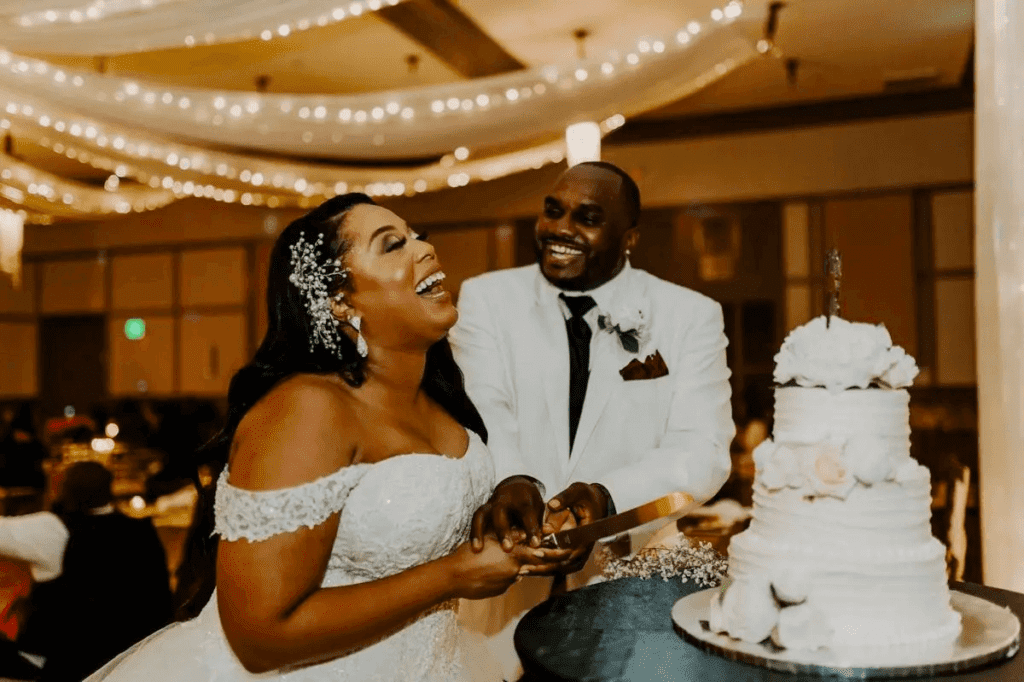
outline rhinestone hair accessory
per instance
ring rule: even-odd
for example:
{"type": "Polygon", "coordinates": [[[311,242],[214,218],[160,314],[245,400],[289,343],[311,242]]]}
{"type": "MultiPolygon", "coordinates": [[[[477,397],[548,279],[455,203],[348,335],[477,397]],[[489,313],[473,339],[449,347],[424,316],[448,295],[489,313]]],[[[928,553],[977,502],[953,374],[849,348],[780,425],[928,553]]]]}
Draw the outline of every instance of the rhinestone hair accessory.
{"type": "MultiPolygon", "coordinates": [[[[310,341],[311,352],[319,342],[326,349],[336,354],[339,352],[340,333],[338,329],[339,321],[333,314],[329,290],[330,284],[334,278],[346,279],[348,272],[342,268],[340,259],[335,258],[325,263],[318,262],[317,254],[324,244],[324,234],[318,235],[315,243],[309,243],[302,234],[295,244],[290,247],[292,272],[288,279],[305,297],[306,310],[312,321],[313,332],[310,341]]],[[[342,296],[339,292],[333,300],[341,300],[342,296]]]]}

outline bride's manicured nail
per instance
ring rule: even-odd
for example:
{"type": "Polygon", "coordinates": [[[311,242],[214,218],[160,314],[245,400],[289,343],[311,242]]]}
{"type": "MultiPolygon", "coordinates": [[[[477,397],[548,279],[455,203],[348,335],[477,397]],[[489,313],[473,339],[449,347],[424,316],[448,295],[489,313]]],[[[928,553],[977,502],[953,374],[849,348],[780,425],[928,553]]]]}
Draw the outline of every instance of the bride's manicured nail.
{"type": "Polygon", "coordinates": [[[544,551],[540,550],[535,550],[533,553],[534,556],[540,558],[544,557],[545,555],[544,551]]]}
{"type": "Polygon", "coordinates": [[[521,576],[526,575],[530,573],[530,567],[525,565],[520,567],[519,574],[521,576]]]}
{"type": "Polygon", "coordinates": [[[502,545],[505,550],[510,550],[512,547],[512,543],[510,540],[506,539],[502,541],[502,545]]]}
{"type": "Polygon", "coordinates": [[[560,501],[556,499],[552,499],[548,504],[549,507],[553,509],[558,509],[561,505],[560,501]]]}

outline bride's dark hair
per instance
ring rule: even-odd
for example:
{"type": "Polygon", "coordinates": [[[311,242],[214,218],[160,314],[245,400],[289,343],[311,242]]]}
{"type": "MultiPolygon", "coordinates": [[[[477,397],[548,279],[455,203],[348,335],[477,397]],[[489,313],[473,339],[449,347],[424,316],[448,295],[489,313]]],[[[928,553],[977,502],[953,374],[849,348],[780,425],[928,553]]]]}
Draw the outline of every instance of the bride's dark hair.
{"type": "MultiPolygon", "coordinates": [[[[314,322],[306,308],[305,295],[289,279],[293,273],[292,248],[300,239],[314,247],[316,262],[324,268],[337,258],[343,263],[350,243],[342,235],[344,222],[350,210],[358,204],[376,204],[369,196],[361,193],[349,193],[331,199],[288,225],[278,238],[271,253],[267,286],[268,329],[252,360],[235,374],[229,385],[227,420],[222,430],[200,450],[198,464],[211,465],[215,482],[208,486],[198,485],[200,493],[186,547],[176,598],[179,620],[197,616],[213,591],[217,538],[213,536],[214,518],[213,502],[217,476],[226,465],[232,440],[239,424],[248,410],[284,378],[299,373],[338,374],[352,387],[359,387],[365,379],[365,360],[348,334],[338,333],[337,350],[329,350],[320,343],[310,343],[314,336],[314,322]]],[[[446,337],[429,347],[422,384],[423,390],[464,427],[475,432],[486,442],[487,434],[481,417],[465,391],[462,375],[454,360],[446,337]]],[[[351,289],[351,279],[338,277],[328,284],[328,294],[332,296],[351,289]]]]}

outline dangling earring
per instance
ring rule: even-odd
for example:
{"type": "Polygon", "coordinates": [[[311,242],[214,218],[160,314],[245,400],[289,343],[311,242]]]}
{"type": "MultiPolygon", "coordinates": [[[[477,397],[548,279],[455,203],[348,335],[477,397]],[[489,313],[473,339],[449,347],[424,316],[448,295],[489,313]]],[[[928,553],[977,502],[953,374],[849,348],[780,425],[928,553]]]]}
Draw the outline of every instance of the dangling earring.
{"type": "Polygon", "coordinates": [[[361,333],[361,318],[354,315],[347,320],[351,326],[357,331],[357,336],[356,345],[358,354],[365,359],[368,355],[368,347],[364,337],[361,333]]]}

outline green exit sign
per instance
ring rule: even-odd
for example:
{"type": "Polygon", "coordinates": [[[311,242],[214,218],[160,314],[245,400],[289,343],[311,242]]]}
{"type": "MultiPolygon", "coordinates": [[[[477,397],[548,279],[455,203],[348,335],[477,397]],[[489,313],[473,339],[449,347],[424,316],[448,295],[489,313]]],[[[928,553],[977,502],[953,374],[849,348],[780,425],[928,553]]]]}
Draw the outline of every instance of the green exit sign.
{"type": "Polygon", "coordinates": [[[125,337],[130,340],[138,340],[144,338],[146,329],[144,320],[140,318],[132,318],[125,321],[124,331],[125,337]]]}

